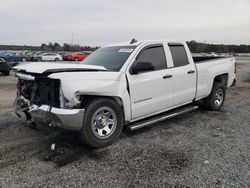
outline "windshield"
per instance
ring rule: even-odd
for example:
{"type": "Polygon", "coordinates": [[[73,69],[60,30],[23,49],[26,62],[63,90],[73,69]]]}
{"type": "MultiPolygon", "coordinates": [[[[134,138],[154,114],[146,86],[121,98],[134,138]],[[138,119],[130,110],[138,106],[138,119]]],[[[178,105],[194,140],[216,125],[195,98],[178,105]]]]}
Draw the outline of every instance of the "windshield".
{"type": "Polygon", "coordinates": [[[117,46],[113,47],[108,47],[102,48],[97,50],[86,58],[82,63],[88,65],[93,65],[102,66],[107,69],[110,70],[115,71],[119,71],[130,55],[136,47],[137,46],[117,46]]]}

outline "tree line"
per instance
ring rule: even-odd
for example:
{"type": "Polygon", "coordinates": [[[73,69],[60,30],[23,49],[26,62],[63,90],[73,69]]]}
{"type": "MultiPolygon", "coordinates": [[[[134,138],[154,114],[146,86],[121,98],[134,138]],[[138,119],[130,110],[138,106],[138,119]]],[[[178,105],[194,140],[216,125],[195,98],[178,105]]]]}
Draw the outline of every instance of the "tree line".
{"type": "Polygon", "coordinates": [[[39,46],[35,46],[19,45],[0,45],[0,50],[22,50],[39,51],[67,51],[71,52],[84,51],[93,51],[99,48],[98,46],[88,46],[76,44],[72,45],[72,44],[65,43],[62,45],[61,45],[58,43],[51,43],[51,42],[47,44],[44,43],[39,46]]]}
{"type": "MultiPolygon", "coordinates": [[[[68,51],[72,52],[79,51],[93,51],[99,48],[98,46],[92,47],[94,46],[88,46],[76,44],[73,45],[68,43],[63,43],[65,44],[61,45],[58,43],[51,43],[51,42],[47,44],[44,43],[39,46],[16,45],[0,45],[0,50],[20,50],[41,51],[68,51]]],[[[211,44],[193,41],[188,41],[187,43],[192,53],[200,53],[204,52],[205,53],[209,52],[224,53],[250,53],[250,45],[235,45],[215,44],[211,44]]]]}
{"type": "Polygon", "coordinates": [[[71,45],[73,44],[64,43],[62,46],[58,43],[53,43],[55,44],[51,43],[47,44],[43,43],[40,47],[40,50],[43,51],[68,51],[72,52],[77,51],[93,51],[97,49],[98,48],[100,47],[96,46],[97,47],[86,46],[82,45],[82,46],[77,44],[71,45]]]}
{"type": "Polygon", "coordinates": [[[193,40],[186,43],[188,44],[188,45],[191,51],[191,52],[196,53],[206,53],[210,52],[221,53],[250,53],[250,45],[234,45],[216,44],[209,44],[205,43],[197,42],[193,40]]]}

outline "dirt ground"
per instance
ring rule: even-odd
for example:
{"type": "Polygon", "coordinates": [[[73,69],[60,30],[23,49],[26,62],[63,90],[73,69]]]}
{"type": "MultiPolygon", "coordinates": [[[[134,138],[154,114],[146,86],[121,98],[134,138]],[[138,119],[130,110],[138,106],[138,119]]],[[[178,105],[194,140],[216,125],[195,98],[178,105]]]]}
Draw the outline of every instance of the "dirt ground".
{"type": "Polygon", "coordinates": [[[131,133],[124,130],[120,139],[110,147],[95,150],[87,148],[79,142],[77,133],[65,131],[57,142],[57,149],[55,153],[49,150],[49,134],[52,130],[40,124],[37,131],[26,126],[24,118],[17,118],[12,109],[12,104],[15,97],[15,79],[13,73],[9,76],[0,76],[0,187],[119,187],[172,187],[176,188],[199,187],[250,187],[250,58],[239,58],[238,63],[238,79],[237,86],[227,90],[226,102],[221,112],[214,112],[201,109],[131,133]]]}

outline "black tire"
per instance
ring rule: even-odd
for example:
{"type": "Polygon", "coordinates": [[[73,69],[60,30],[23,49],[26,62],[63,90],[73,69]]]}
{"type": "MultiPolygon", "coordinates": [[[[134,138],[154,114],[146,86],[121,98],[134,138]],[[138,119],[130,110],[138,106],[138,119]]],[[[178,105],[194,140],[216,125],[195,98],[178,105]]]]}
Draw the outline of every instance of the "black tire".
{"type": "Polygon", "coordinates": [[[22,62],[26,62],[27,61],[26,58],[22,58],[21,60],[22,62]]]}
{"type": "Polygon", "coordinates": [[[42,58],[37,58],[37,61],[40,62],[42,61],[42,58]]]}
{"type": "Polygon", "coordinates": [[[77,58],[75,58],[74,61],[79,61],[79,59],[77,58]]]}
{"type": "Polygon", "coordinates": [[[59,61],[59,58],[55,58],[55,61],[59,61]]]}
{"type": "Polygon", "coordinates": [[[224,103],[226,95],[226,91],[225,86],[223,83],[219,82],[214,82],[214,84],[212,90],[210,94],[207,98],[204,99],[204,103],[206,107],[210,110],[217,111],[221,110],[222,107],[224,103]]]}
{"type": "Polygon", "coordinates": [[[120,107],[114,100],[107,98],[98,98],[89,102],[85,109],[86,109],[84,117],[84,123],[82,128],[80,132],[80,137],[83,142],[89,146],[95,148],[100,148],[108,146],[118,139],[123,129],[124,121],[124,117],[122,111],[120,107]],[[99,136],[97,129],[99,128],[96,128],[96,132],[94,127],[99,125],[100,122],[96,124],[96,118],[93,117],[98,117],[99,114],[96,114],[98,111],[105,108],[112,109],[112,113],[113,112],[116,119],[116,124],[113,129],[110,133],[107,138],[100,138],[100,134],[99,136]]]}
{"type": "Polygon", "coordinates": [[[5,71],[3,74],[6,76],[10,75],[10,71],[5,71]]]}

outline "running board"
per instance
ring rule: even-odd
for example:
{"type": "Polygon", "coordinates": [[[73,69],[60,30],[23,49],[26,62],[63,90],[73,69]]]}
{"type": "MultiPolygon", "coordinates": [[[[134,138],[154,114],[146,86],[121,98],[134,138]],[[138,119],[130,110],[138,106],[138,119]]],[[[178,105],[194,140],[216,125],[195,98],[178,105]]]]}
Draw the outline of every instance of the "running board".
{"type": "Polygon", "coordinates": [[[193,111],[199,108],[198,106],[187,106],[189,107],[184,107],[184,108],[169,112],[161,115],[155,116],[152,118],[146,120],[142,120],[133,124],[128,125],[127,128],[129,131],[133,131],[150,125],[166,120],[183,114],[186,113],[193,111]]]}

